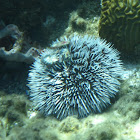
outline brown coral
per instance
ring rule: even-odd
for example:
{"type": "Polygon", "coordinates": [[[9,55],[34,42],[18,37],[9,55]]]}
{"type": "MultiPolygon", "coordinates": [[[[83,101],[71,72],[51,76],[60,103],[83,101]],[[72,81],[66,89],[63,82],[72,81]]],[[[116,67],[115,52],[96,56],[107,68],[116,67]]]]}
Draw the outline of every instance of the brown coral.
{"type": "Polygon", "coordinates": [[[122,52],[122,53],[131,56],[129,55],[134,55],[140,57],[140,0],[102,0],[102,7],[100,23],[99,28],[99,33],[100,37],[105,38],[110,42],[112,42],[118,50],[122,52]]]}

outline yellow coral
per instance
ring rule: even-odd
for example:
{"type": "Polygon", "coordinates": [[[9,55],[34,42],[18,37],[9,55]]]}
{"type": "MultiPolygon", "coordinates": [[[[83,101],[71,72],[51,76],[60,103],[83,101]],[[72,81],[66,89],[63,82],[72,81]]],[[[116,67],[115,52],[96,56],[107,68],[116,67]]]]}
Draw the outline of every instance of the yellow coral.
{"type": "Polygon", "coordinates": [[[114,44],[116,48],[124,54],[131,55],[139,55],[140,58],[140,0],[103,0],[102,3],[102,8],[100,21],[99,30],[99,34],[101,38],[105,38],[106,39],[114,44]]]}

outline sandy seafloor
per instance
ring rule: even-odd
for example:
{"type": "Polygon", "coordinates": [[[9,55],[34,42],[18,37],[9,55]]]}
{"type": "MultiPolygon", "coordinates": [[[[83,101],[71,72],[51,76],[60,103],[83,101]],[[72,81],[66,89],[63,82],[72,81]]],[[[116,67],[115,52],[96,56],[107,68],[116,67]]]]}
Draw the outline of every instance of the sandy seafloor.
{"type": "MultiPolygon", "coordinates": [[[[55,117],[51,116],[45,117],[41,115],[36,111],[33,110],[32,103],[29,99],[27,95],[26,88],[25,84],[28,73],[28,65],[24,72],[25,75],[20,79],[20,77],[13,79],[14,75],[13,73],[9,74],[9,72],[5,73],[5,76],[9,76],[10,78],[9,82],[5,81],[2,81],[5,85],[0,91],[0,140],[79,140],[140,140],[140,77],[140,63],[136,63],[124,62],[124,73],[122,76],[121,87],[116,100],[107,110],[100,114],[92,114],[85,118],[77,119],[76,116],[71,116],[59,121],[55,117]],[[18,93],[23,89],[23,93],[18,93]],[[10,90],[10,93],[7,91],[10,90]]],[[[68,36],[74,33],[81,34],[92,34],[96,37],[98,37],[98,26],[100,15],[95,13],[95,15],[92,19],[91,16],[83,18],[79,17],[77,13],[78,9],[71,12],[69,16],[70,16],[69,21],[64,21],[69,23],[62,36],[66,35],[68,36]],[[73,20],[76,22],[79,29],[77,30],[74,29],[71,24],[73,20]],[[81,29],[81,24],[84,25],[86,24],[86,30],[82,27],[81,29]]],[[[3,86],[2,83],[0,86],[3,86]]],[[[90,11],[90,7],[88,10],[90,11]]]]}

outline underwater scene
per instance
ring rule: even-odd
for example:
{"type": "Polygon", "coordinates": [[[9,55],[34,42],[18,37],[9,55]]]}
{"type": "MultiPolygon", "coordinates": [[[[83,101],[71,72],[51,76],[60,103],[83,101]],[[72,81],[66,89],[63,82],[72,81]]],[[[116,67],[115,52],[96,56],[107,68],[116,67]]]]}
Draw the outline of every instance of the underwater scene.
{"type": "Polygon", "coordinates": [[[140,140],[140,0],[21,0],[1,0],[0,3],[0,140],[92,140],[140,140]]]}

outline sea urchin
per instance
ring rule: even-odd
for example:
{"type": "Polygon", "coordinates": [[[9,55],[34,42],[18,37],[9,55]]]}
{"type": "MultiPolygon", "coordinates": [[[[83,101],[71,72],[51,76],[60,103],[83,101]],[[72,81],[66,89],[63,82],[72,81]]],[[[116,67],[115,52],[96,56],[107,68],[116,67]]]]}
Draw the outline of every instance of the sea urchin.
{"type": "Polygon", "coordinates": [[[85,37],[78,36],[74,36],[69,39],[69,43],[67,46],[69,53],[69,57],[63,57],[58,53],[54,54],[47,50],[42,53],[36,60],[33,65],[30,71],[28,80],[29,82],[28,86],[30,89],[30,95],[36,108],[38,109],[46,115],[54,114],[57,118],[62,119],[68,116],[72,115],[76,115],[79,117],[84,117],[88,115],[93,112],[100,112],[110,104],[111,104],[110,99],[115,96],[119,89],[120,84],[119,79],[123,71],[122,64],[121,60],[119,60],[119,52],[115,49],[113,49],[110,43],[106,45],[106,41],[99,38],[95,39],[91,36],[83,36],[85,37]]]}

